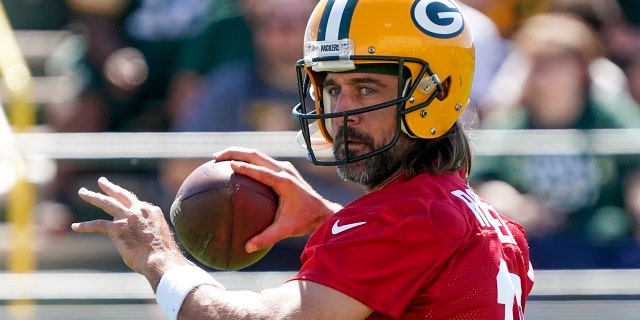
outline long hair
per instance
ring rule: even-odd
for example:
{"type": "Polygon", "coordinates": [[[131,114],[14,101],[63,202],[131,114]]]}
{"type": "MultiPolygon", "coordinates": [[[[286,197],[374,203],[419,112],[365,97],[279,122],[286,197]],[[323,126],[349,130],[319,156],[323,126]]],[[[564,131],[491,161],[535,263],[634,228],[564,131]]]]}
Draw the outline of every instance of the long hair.
{"type": "Polygon", "coordinates": [[[472,149],[470,140],[461,124],[458,120],[443,136],[433,139],[413,139],[413,144],[409,149],[401,165],[404,174],[411,177],[421,173],[437,174],[446,173],[451,173],[461,169],[465,172],[468,178],[471,171],[472,157],[472,149]]]}

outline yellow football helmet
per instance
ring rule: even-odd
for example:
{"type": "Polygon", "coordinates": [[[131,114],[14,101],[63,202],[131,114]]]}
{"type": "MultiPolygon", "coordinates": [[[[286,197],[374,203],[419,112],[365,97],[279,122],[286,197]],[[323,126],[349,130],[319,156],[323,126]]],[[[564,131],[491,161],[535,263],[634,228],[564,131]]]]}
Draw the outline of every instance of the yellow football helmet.
{"type": "Polygon", "coordinates": [[[398,138],[399,130],[390,144],[371,153],[350,159],[320,161],[314,151],[331,147],[334,133],[328,119],[372,111],[384,107],[397,106],[398,124],[404,133],[415,138],[430,139],[440,137],[452,127],[468,103],[474,69],[474,46],[470,30],[458,5],[452,0],[321,0],[309,18],[304,39],[304,58],[297,63],[300,94],[300,102],[292,112],[300,120],[301,130],[297,141],[307,148],[309,160],[317,164],[334,165],[361,160],[391,148],[398,138]],[[384,104],[343,112],[332,113],[331,107],[324,99],[323,82],[327,72],[358,72],[359,68],[377,73],[374,65],[387,66],[397,66],[399,97],[384,104]],[[307,108],[305,100],[308,94],[315,102],[313,107],[307,108]]]}

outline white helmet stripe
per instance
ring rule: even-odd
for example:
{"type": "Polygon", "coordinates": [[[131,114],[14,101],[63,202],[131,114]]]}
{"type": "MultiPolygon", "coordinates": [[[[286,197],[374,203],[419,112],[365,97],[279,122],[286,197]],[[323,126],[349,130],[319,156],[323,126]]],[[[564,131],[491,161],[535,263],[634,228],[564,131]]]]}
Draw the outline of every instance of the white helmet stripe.
{"type": "Polygon", "coordinates": [[[345,7],[347,3],[347,0],[337,0],[332,7],[329,17],[325,36],[325,40],[331,41],[335,40],[339,40],[338,35],[339,37],[340,23],[345,7]]]}
{"type": "Polygon", "coordinates": [[[322,19],[318,36],[318,41],[334,41],[348,38],[349,29],[355,6],[358,1],[356,0],[332,0],[328,2],[322,19]]]}

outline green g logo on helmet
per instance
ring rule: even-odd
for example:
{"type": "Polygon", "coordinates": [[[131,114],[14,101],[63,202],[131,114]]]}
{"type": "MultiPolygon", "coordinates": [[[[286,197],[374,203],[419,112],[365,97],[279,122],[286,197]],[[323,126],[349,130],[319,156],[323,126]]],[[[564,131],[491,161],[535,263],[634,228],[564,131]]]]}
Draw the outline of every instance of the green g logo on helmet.
{"type": "Polygon", "coordinates": [[[414,2],[411,12],[412,19],[418,28],[428,35],[438,38],[450,38],[459,35],[465,27],[464,20],[461,12],[451,1],[443,0],[420,0],[414,2]]]}

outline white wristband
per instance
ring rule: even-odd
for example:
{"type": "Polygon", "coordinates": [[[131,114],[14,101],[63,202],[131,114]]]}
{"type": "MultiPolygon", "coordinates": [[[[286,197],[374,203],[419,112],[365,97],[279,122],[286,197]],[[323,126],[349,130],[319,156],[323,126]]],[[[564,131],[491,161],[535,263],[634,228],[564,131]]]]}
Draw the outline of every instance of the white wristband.
{"type": "Polygon", "coordinates": [[[199,267],[193,266],[181,266],[169,270],[163,275],[158,285],[156,292],[156,301],[168,319],[173,320],[177,319],[178,313],[186,296],[194,289],[201,285],[208,284],[224,289],[224,287],[205,271],[199,267]]]}

